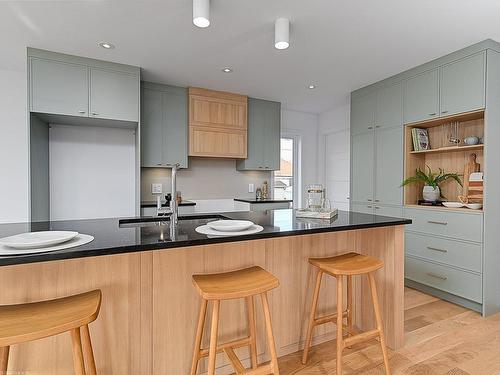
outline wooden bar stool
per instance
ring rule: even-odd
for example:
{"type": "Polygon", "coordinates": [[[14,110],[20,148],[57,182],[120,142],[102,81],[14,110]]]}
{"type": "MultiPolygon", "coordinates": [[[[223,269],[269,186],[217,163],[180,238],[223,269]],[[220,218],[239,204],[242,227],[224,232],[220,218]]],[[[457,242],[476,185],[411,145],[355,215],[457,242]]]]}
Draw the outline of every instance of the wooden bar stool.
{"type": "Polygon", "coordinates": [[[97,375],[88,324],[94,321],[98,317],[101,301],[101,290],[95,290],[90,292],[58,299],[39,302],[0,306],[0,375],[7,373],[9,351],[11,345],[32,341],[70,331],[72,340],[74,367],[76,375],[85,375],[84,350],[88,367],[88,375],[97,375]],[[82,339],[84,344],[82,349],[82,339]]]}
{"type": "Polygon", "coordinates": [[[193,282],[202,299],[200,310],[190,375],[196,375],[199,359],[208,356],[208,375],[215,375],[216,354],[224,352],[233,366],[237,374],[270,374],[279,375],[278,365],[267,295],[268,291],[279,286],[279,282],[277,278],[260,267],[256,266],[250,268],[224,273],[193,276],[193,282]],[[221,300],[246,298],[249,337],[218,345],[217,341],[220,305],[221,300]],[[260,295],[264,313],[268,345],[271,358],[270,363],[258,366],[257,359],[256,328],[254,306],[254,295],[260,295]],[[209,349],[202,349],[201,345],[208,300],[213,300],[212,318],[209,349]],[[234,349],[245,346],[250,346],[252,369],[246,370],[236,355],[234,349]]]}
{"type": "Polygon", "coordinates": [[[383,326],[377,293],[374,272],[383,267],[383,262],[376,258],[355,253],[349,253],[338,256],[325,258],[310,258],[309,262],[318,269],[307,334],[301,363],[306,364],[311,343],[313,330],[315,326],[331,322],[337,324],[337,375],[342,375],[342,353],[344,348],[349,347],[355,344],[379,337],[382,351],[386,374],[391,374],[383,330],[383,326]],[[353,276],[367,274],[370,287],[377,327],[372,330],[355,335],[352,329],[353,325],[353,301],[352,280],[353,276]],[[316,317],[316,312],[322,277],[324,273],[333,276],[337,279],[337,313],[317,318],[316,317]],[[343,304],[343,279],[345,275],[347,278],[347,307],[344,311],[343,304]],[[343,330],[346,330],[350,337],[343,339],[343,330]],[[343,321],[345,317],[348,325],[344,326],[343,321]]]}

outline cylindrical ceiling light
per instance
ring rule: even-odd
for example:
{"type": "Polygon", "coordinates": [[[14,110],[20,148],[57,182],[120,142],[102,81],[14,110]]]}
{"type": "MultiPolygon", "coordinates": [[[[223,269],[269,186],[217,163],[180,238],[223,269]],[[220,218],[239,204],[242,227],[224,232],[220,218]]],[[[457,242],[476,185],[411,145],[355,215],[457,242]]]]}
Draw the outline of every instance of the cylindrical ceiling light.
{"type": "Polygon", "coordinates": [[[290,23],[289,19],[285,18],[278,18],[275,22],[275,48],[280,50],[287,49],[290,44],[289,35],[290,23]]]}
{"type": "Polygon", "coordinates": [[[210,0],[193,0],[193,22],[197,27],[204,28],[208,27],[210,24],[210,0]]]}

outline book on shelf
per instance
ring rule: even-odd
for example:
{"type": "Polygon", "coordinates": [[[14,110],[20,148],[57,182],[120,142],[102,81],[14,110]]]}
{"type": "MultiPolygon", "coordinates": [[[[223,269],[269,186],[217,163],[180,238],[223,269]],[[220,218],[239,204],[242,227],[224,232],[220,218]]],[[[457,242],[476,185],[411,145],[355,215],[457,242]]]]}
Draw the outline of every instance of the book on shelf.
{"type": "Polygon", "coordinates": [[[431,150],[430,149],[430,145],[428,132],[426,129],[414,128],[412,129],[413,149],[415,151],[431,150]]]}

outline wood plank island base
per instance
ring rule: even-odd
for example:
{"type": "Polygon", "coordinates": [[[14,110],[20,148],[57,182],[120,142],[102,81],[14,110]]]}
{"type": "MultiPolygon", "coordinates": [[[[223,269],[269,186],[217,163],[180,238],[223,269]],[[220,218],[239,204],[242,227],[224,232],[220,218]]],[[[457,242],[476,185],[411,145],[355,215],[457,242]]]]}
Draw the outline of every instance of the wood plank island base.
{"type": "MultiPolygon", "coordinates": [[[[141,375],[165,374],[172,375],[189,374],[200,301],[192,282],[192,275],[222,272],[253,266],[260,266],[279,278],[280,286],[269,293],[269,301],[278,356],[294,353],[302,348],[305,338],[315,279],[315,272],[308,262],[309,257],[325,257],[353,251],[376,257],[384,262],[384,268],[375,273],[387,344],[392,350],[403,346],[404,332],[404,313],[403,309],[404,287],[404,220],[377,216],[360,214],[374,225],[361,225],[362,229],[344,229],[309,234],[283,235],[245,240],[238,240],[172,248],[145,250],[115,254],[43,261],[0,267],[0,304],[22,303],[66,296],[99,288],[102,292],[102,303],[100,315],[90,328],[98,374],[141,375]]],[[[71,374],[73,367],[69,338],[63,335],[11,347],[9,369],[12,373],[63,375],[71,374]]],[[[220,305],[219,343],[246,337],[247,314],[245,304],[238,300],[229,300],[220,305]]],[[[361,330],[369,330],[376,327],[368,282],[364,279],[354,281],[354,325],[361,330]]],[[[336,284],[332,278],[323,282],[317,314],[334,313],[336,305],[336,284]]],[[[268,360],[264,322],[261,314],[257,314],[257,349],[260,363],[268,360]]],[[[313,345],[334,339],[336,330],[334,325],[323,325],[314,331],[313,345]]],[[[217,374],[230,374],[234,372],[225,355],[219,355],[217,359],[217,374]]],[[[248,347],[234,350],[245,366],[251,365],[248,347]]],[[[206,318],[203,347],[208,348],[210,317],[206,318]]],[[[201,360],[197,373],[202,374],[206,371],[206,360],[201,360]]],[[[255,311],[262,311],[260,300],[255,299],[255,311]]]]}

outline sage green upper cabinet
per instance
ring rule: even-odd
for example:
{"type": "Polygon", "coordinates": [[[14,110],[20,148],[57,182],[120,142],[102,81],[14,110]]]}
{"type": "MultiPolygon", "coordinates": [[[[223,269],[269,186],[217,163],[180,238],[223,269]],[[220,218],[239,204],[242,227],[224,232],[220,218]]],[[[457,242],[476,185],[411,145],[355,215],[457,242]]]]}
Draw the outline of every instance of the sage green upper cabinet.
{"type": "Polygon", "coordinates": [[[88,74],[87,67],[83,65],[36,58],[30,58],[30,111],[35,112],[87,117],[88,115],[88,74]]]}
{"type": "Polygon", "coordinates": [[[412,77],[405,81],[404,94],[403,102],[404,100],[404,123],[411,123],[438,117],[439,113],[439,72],[437,68],[412,77]]]}
{"type": "Polygon", "coordinates": [[[402,83],[397,83],[377,90],[377,102],[376,109],[375,128],[388,128],[402,125],[402,83]]]}
{"type": "Polygon", "coordinates": [[[247,159],[237,161],[237,170],[280,170],[280,148],[281,126],[281,103],[252,98],[248,98],[248,146],[247,150],[248,154],[247,159]]]}
{"type": "Polygon", "coordinates": [[[401,187],[403,172],[403,126],[399,126],[391,128],[378,129],[375,134],[375,189],[374,202],[386,204],[402,205],[403,197],[403,191],[401,187]]]}
{"type": "Polygon", "coordinates": [[[351,193],[351,201],[356,202],[373,202],[373,187],[374,165],[374,131],[369,131],[352,136],[352,147],[351,156],[352,160],[351,183],[352,190],[351,193]]]}
{"type": "Polygon", "coordinates": [[[442,116],[446,116],[458,113],[471,111],[483,108],[485,107],[485,85],[486,57],[485,52],[481,52],[458,61],[445,65],[441,69],[441,98],[440,107],[442,116]]]}
{"type": "Polygon", "coordinates": [[[141,166],[146,167],[169,167],[175,164],[179,164],[181,168],[188,168],[188,93],[186,88],[142,82],[141,109],[141,166]]]}
{"type": "Polygon", "coordinates": [[[351,134],[357,134],[373,129],[374,125],[375,117],[375,112],[377,100],[377,95],[376,92],[357,97],[353,97],[351,103],[351,134]]]}
{"type": "Polygon", "coordinates": [[[137,76],[129,73],[91,67],[90,72],[90,117],[137,122],[139,119],[139,84],[137,76]]]}

